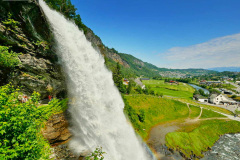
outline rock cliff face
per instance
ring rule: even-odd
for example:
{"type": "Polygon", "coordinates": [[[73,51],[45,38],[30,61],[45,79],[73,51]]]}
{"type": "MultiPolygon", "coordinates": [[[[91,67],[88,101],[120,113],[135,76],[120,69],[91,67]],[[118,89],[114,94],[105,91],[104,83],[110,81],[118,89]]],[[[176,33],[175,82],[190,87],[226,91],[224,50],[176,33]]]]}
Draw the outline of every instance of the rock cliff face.
{"type": "Polygon", "coordinates": [[[54,115],[53,115],[47,122],[44,129],[42,131],[43,135],[49,142],[52,146],[56,146],[68,142],[69,139],[70,141],[71,136],[72,136],[68,129],[68,122],[65,117],[63,113],[58,114],[54,115]]]}
{"type": "MultiPolygon", "coordinates": [[[[0,86],[1,86],[10,82],[15,86],[19,86],[22,92],[27,95],[31,95],[35,90],[41,94],[42,103],[50,94],[57,98],[66,98],[67,96],[65,78],[54,49],[54,39],[49,25],[45,17],[36,1],[26,2],[28,1],[0,1],[0,45],[10,47],[10,50],[19,53],[18,57],[21,64],[13,68],[8,68],[0,67],[0,86]],[[15,25],[11,22],[16,22],[16,25],[15,25]]],[[[71,138],[71,134],[68,129],[68,123],[63,114],[58,114],[51,117],[46,124],[42,132],[45,137],[53,147],[60,145],[67,142],[71,138]]],[[[60,147],[58,148],[53,148],[56,157],[60,158],[71,157],[76,157],[65,147],[60,147]],[[66,154],[58,155],[58,152],[66,152],[66,154]]]]}
{"type": "Polygon", "coordinates": [[[95,35],[93,31],[89,28],[88,28],[86,33],[85,34],[86,38],[92,43],[93,47],[99,51],[100,51],[101,54],[114,61],[115,62],[119,63],[125,67],[128,68],[130,67],[127,62],[122,59],[117,53],[112,50],[108,48],[104,45],[99,37],[95,35]]]}
{"type": "Polygon", "coordinates": [[[54,95],[54,97],[65,97],[66,93],[65,80],[63,74],[53,47],[54,43],[53,36],[47,22],[38,5],[35,1],[29,2],[24,1],[20,2],[7,1],[0,1],[0,15],[1,19],[0,24],[0,45],[5,46],[11,46],[10,50],[20,54],[19,57],[21,64],[13,69],[3,68],[0,69],[0,77],[5,77],[0,80],[1,85],[11,82],[17,86],[21,86],[22,90],[25,94],[30,95],[34,90],[40,93],[42,97],[40,98],[45,99],[50,94],[54,95]],[[4,23],[4,21],[8,21],[12,19],[19,23],[15,26],[10,24],[4,23]]]}

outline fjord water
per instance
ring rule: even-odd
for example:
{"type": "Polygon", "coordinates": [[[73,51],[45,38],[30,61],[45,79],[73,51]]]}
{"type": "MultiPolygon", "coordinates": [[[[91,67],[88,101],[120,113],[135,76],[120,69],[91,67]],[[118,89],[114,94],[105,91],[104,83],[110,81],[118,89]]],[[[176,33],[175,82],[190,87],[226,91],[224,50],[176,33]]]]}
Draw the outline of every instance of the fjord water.
{"type": "Polygon", "coordinates": [[[86,38],[83,32],[79,30],[77,26],[72,22],[64,18],[64,16],[48,7],[43,0],[38,1],[51,25],[56,43],[56,51],[67,77],[68,84],[68,92],[71,103],[69,107],[69,111],[72,117],[70,130],[73,134],[73,137],[69,144],[71,149],[78,154],[85,151],[93,150],[100,145],[105,153],[104,155],[106,160],[144,160],[149,159],[144,148],[137,138],[134,131],[126,119],[123,112],[124,104],[120,94],[114,84],[111,72],[106,69],[104,63],[104,58],[93,48],[91,44],[86,38]]]}

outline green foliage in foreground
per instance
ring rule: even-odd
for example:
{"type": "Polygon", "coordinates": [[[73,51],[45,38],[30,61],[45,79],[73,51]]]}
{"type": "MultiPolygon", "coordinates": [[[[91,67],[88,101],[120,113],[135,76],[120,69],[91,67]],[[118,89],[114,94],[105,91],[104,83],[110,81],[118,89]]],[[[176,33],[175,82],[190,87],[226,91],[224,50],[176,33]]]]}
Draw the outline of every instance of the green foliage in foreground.
{"type": "Polygon", "coordinates": [[[0,144],[0,157],[4,157],[4,159],[33,159],[46,158],[47,155],[43,155],[48,152],[45,151],[48,150],[47,143],[39,133],[39,131],[41,124],[41,112],[37,108],[36,104],[38,103],[38,94],[34,93],[31,100],[26,103],[22,103],[18,101],[19,92],[9,85],[7,85],[0,88],[0,133],[1,137],[0,144]]]}
{"type": "Polygon", "coordinates": [[[50,104],[43,107],[37,107],[39,97],[39,93],[34,93],[29,100],[25,103],[21,103],[19,100],[21,93],[10,85],[5,85],[0,88],[0,137],[1,135],[0,144],[0,157],[5,157],[2,159],[48,159],[49,151],[50,146],[40,133],[40,130],[42,126],[44,121],[48,119],[53,113],[57,112],[67,107],[59,107],[65,104],[66,106],[66,100],[63,101],[53,100],[50,104]]]}
{"type": "Polygon", "coordinates": [[[18,58],[18,54],[12,51],[8,51],[9,49],[9,47],[4,46],[0,46],[0,67],[7,68],[12,68],[18,65],[19,63],[20,65],[20,62],[18,58]]]}
{"type": "Polygon", "coordinates": [[[59,99],[55,99],[51,100],[48,104],[49,105],[43,105],[38,107],[38,109],[42,114],[42,118],[43,120],[47,120],[54,114],[62,113],[63,112],[67,109],[68,105],[68,99],[58,100],[59,99]]]}
{"type": "Polygon", "coordinates": [[[160,123],[178,119],[188,118],[189,111],[186,104],[182,103],[178,101],[168,99],[160,98],[154,96],[146,95],[132,95],[130,96],[124,96],[125,106],[124,110],[130,120],[131,121],[134,128],[144,139],[148,136],[148,133],[153,126],[160,123]]]}
{"type": "Polygon", "coordinates": [[[181,151],[186,157],[190,158],[192,154],[194,154],[198,157],[203,157],[203,156],[202,152],[207,151],[209,147],[212,147],[217,140],[218,140],[221,135],[229,133],[236,133],[240,132],[240,122],[234,121],[211,120],[209,120],[204,124],[190,132],[176,132],[168,133],[166,136],[166,146],[175,150],[181,151]]]}

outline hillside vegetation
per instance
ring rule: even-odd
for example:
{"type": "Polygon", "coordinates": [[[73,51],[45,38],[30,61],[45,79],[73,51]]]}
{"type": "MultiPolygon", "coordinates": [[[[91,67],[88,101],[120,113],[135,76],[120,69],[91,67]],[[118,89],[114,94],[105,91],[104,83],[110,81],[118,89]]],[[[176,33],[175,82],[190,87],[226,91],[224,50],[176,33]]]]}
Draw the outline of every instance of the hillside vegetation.
{"type": "Polygon", "coordinates": [[[144,80],[143,83],[144,84],[152,90],[153,90],[157,93],[162,93],[163,95],[175,97],[190,99],[192,99],[193,94],[195,90],[194,89],[194,88],[184,83],[174,84],[168,83],[163,80],[144,80]]]}

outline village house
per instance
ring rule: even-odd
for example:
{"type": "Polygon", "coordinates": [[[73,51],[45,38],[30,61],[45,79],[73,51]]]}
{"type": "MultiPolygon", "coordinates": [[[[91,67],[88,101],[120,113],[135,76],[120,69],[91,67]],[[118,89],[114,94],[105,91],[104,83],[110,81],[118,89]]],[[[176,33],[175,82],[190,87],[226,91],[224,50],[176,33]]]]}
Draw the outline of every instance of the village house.
{"type": "Polygon", "coordinates": [[[208,85],[215,84],[222,84],[222,82],[220,81],[206,81],[207,86],[208,85]]]}
{"type": "Polygon", "coordinates": [[[129,84],[129,80],[125,78],[124,77],[123,83],[124,85],[128,85],[129,84]]]}
{"type": "Polygon", "coordinates": [[[146,88],[144,84],[141,82],[140,78],[137,78],[133,80],[137,83],[135,84],[139,85],[142,89],[145,89],[146,88]]]}
{"type": "Polygon", "coordinates": [[[193,96],[193,99],[198,101],[201,102],[208,102],[208,98],[198,94],[197,94],[193,96]]]}
{"type": "Polygon", "coordinates": [[[240,85],[240,81],[236,81],[235,83],[239,85],[240,85]]]}
{"type": "Polygon", "coordinates": [[[172,84],[180,84],[176,81],[170,80],[169,83],[172,84]]]}
{"type": "Polygon", "coordinates": [[[226,105],[229,104],[233,105],[238,103],[237,102],[223,94],[212,94],[209,98],[209,102],[215,104],[219,105],[220,104],[226,105]]]}
{"type": "Polygon", "coordinates": [[[222,84],[222,82],[220,81],[202,81],[198,84],[203,85],[207,85],[218,84],[222,84]]]}

